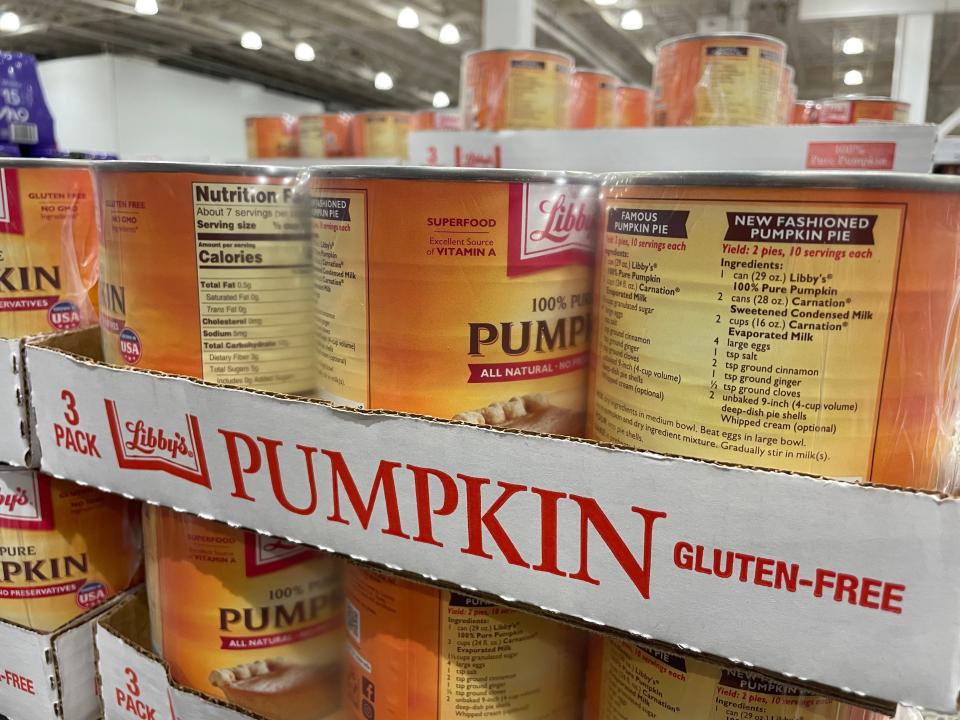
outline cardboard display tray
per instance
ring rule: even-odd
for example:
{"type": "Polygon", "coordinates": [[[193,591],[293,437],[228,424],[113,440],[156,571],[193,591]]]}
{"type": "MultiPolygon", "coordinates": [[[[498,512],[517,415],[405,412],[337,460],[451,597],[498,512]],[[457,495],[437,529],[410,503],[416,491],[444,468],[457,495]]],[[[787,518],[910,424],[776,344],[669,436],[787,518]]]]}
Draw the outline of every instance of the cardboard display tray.
{"type": "Polygon", "coordinates": [[[432,131],[412,133],[409,138],[409,162],[416,165],[466,167],[498,167],[519,169],[576,170],[593,172],[683,170],[744,171],[844,170],[849,171],[871,170],[927,173],[931,171],[937,135],[935,125],[874,124],[850,125],[798,125],[775,127],[702,127],[601,129],[591,130],[532,130],[489,132],[468,132],[432,131]]]}
{"type": "Polygon", "coordinates": [[[98,618],[128,596],[124,592],[51,633],[42,633],[0,620],[0,715],[12,720],[97,720],[102,717],[102,707],[97,690],[93,627],[98,618]]]}
{"type": "Polygon", "coordinates": [[[96,629],[97,670],[103,702],[104,720],[130,720],[134,718],[147,720],[260,720],[256,716],[178,685],[171,680],[167,666],[149,650],[150,644],[149,614],[147,608],[145,591],[141,590],[127,597],[99,619],[96,629]]]}
{"type": "Polygon", "coordinates": [[[27,345],[26,354],[35,430],[42,450],[42,469],[50,474],[330,550],[410,574],[629,637],[660,642],[835,689],[837,693],[953,712],[960,684],[960,500],[928,494],[670,458],[570,439],[536,436],[397,414],[340,409],[302,398],[287,398],[98,363],[98,330],[69,333],[27,345]],[[723,578],[710,571],[713,554],[734,553],[736,572],[723,578]]]}
{"type": "Polygon", "coordinates": [[[0,463],[23,467],[32,467],[38,464],[39,458],[34,449],[30,432],[29,410],[25,389],[23,354],[24,339],[10,338],[0,338],[0,463]]]}

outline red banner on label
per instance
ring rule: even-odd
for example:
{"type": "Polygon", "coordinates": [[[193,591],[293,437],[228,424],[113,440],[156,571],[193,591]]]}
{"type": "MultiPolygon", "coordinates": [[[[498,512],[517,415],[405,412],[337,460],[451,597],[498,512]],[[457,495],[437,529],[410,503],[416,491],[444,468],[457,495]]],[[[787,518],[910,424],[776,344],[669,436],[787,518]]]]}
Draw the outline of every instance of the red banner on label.
{"type": "Polygon", "coordinates": [[[59,296],[37,296],[39,297],[21,298],[6,298],[0,299],[0,312],[41,310],[47,310],[58,302],[59,296]]]}
{"type": "Polygon", "coordinates": [[[332,630],[343,621],[341,617],[335,616],[323,622],[295,631],[265,635],[238,637],[221,636],[221,649],[228,650],[246,650],[276,647],[316,637],[332,630]]]}
{"type": "Polygon", "coordinates": [[[808,146],[806,169],[848,169],[871,170],[893,170],[896,147],[896,142],[812,142],[808,146]]]}
{"type": "Polygon", "coordinates": [[[31,599],[76,594],[86,583],[86,579],[78,580],[60,584],[30,587],[0,587],[0,600],[13,599],[31,599]]]}
{"type": "Polygon", "coordinates": [[[469,363],[470,375],[468,383],[484,383],[507,382],[548,377],[562,374],[582,369],[588,366],[588,353],[585,352],[551,359],[511,363],[469,363]]]}

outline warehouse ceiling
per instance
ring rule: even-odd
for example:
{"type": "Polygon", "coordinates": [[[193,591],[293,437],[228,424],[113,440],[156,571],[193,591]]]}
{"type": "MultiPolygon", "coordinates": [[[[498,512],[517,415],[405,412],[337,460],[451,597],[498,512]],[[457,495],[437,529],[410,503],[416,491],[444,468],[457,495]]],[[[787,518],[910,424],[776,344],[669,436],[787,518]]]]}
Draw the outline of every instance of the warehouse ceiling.
{"type": "MultiPolygon", "coordinates": [[[[0,10],[12,10],[21,17],[21,28],[14,33],[0,33],[0,48],[34,53],[42,59],[103,52],[149,56],[164,64],[222,77],[251,81],[278,90],[321,100],[334,108],[415,107],[429,104],[435,92],[442,90],[457,102],[460,53],[480,47],[482,0],[173,0],[158,0],[159,14],[148,16],[136,14],[133,0],[14,0],[0,3],[0,10]],[[405,3],[417,10],[422,25],[417,29],[398,28],[397,14],[405,3]],[[441,25],[455,23],[461,35],[461,43],[447,46],[436,40],[441,25]],[[241,48],[239,36],[250,29],[262,36],[263,48],[257,51],[241,48]],[[317,51],[313,62],[296,61],[292,49],[303,41],[317,51]],[[372,78],[381,71],[391,74],[395,87],[388,91],[376,90],[372,78]]],[[[592,0],[537,0],[537,45],[571,52],[579,65],[608,68],[629,82],[649,83],[656,44],[663,39],[697,30],[697,19],[707,15],[727,16],[731,0],[617,0],[614,6],[600,7],[592,0]],[[625,31],[618,26],[621,14],[631,8],[642,11],[643,29],[625,31]]],[[[790,44],[789,61],[796,67],[800,98],[817,98],[854,90],[871,94],[890,94],[897,20],[889,16],[801,23],[797,15],[798,0],[751,0],[747,14],[750,31],[778,36],[790,44]],[[850,57],[839,49],[850,36],[862,37],[866,51],[850,57]],[[856,89],[843,86],[843,75],[849,69],[861,70],[865,83],[856,89]]],[[[960,104],[960,15],[936,16],[928,119],[940,120],[960,104]]]]}

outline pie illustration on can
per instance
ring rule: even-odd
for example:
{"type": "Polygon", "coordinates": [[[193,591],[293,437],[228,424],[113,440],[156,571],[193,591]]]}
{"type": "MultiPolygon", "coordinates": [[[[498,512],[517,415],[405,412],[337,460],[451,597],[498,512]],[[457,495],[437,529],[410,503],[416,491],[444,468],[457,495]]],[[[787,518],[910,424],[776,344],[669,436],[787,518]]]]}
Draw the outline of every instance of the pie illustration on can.
{"type": "Polygon", "coordinates": [[[281,658],[271,658],[213,671],[210,675],[210,683],[222,691],[227,701],[271,720],[318,720],[336,710],[339,705],[339,670],[336,664],[322,665],[309,665],[293,663],[281,658]]]}
{"type": "Polygon", "coordinates": [[[533,393],[493,403],[481,409],[458,413],[451,419],[473,424],[521,430],[538,433],[571,436],[583,436],[585,413],[553,405],[543,393],[533,393]]]}

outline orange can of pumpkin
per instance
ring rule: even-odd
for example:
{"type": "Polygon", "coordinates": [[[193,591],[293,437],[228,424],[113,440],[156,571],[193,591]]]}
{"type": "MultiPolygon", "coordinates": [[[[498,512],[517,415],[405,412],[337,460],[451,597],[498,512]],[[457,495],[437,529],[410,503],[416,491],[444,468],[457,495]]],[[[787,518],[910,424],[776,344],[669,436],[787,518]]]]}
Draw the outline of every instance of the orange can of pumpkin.
{"type": "Polygon", "coordinates": [[[567,122],[567,103],[573,64],[572,57],[555,51],[541,50],[492,49],[470,52],[462,59],[460,108],[463,115],[463,130],[541,129],[556,129],[565,127],[567,122]]]}
{"type": "Polygon", "coordinates": [[[22,469],[0,469],[0,619],[43,632],[50,632],[103,603],[142,579],[142,550],[139,503],[30,470],[22,469]]]}
{"type": "Polygon", "coordinates": [[[682,36],[666,40],[658,45],[654,79],[654,124],[658,126],[773,125],[778,124],[780,105],[780,89],[783,77],[786,52],[786,43],[769,36],[745,33],[717,33],[682,36]]]}
{"type": "Polygon", "coordinates": [[[267,116],[247,117],[245,121],[246,127],[247,157],[252,159],[298,157],[298,124],[296,118],[288,115],[278,115],[276,116],[267,116]]]}
{"type": "Polygon", "coordinates": [[[615,115],[615,127],[646,127],[650,125],[651,107],[651,97],[650,88],[643,86],[619,85],[616,90],[615,115]]]}
{"type": "Polygon", "coordinates": [[[619,81],[614,75],[599,70],[577,69],[572,73],[568,105],[567,128],[581,129],[613,127],[615,118],[616,93],[619,81]]]}
{"type": "Polygon", "coordinates": [[[342,157],[351,155],[351,114],[339,112],[300,116],[299,121],[299,142],[300,156],[307,158],[342,157]]]}
{"type": "Polygon", "coordinates": [[[353,114],[351,132],[353,153],[359,157],[407,157],[407,140],[413,125],[412,113],[396,111],[370,111],[353,114]]]}

